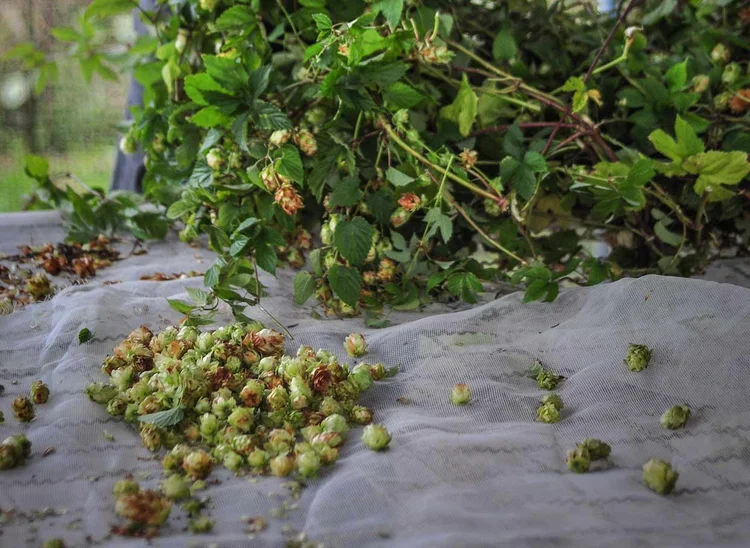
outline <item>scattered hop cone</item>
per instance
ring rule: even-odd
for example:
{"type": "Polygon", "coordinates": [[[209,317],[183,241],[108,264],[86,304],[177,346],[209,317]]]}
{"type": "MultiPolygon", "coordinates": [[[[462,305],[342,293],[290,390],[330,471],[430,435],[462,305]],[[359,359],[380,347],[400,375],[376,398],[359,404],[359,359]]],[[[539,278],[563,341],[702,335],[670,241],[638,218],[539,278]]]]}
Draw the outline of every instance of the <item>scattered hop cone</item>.
{"type": "Polygon", "coordinates": [[[391,436],[384,426],[375,424],[370,424],[365,427],[363,431],[362,440],[365,445],[372,450],[377,451],[381,451],[387,448],[391,441],[391,436]]]}
{"type": "Polygon", "coordinates": [[[587,472],[590,466],[591,456],[587,448],[579,444],[575,449],[568,451],[567,456],[566,463],[569,470],[576,473],[583,473],[587,472]]]}
{"type": "Polygon", "coordinates": [[[12,404],[12,407],[14,414],[19,421],[24,422],[29,422],[34,419],[35,413],[33,405],[31,401],[28,397],[23,396],[15,399],[12,404]]]}
{"type": "Polygon", "coordinates": [[[270,460],[270,456],[267,452],[260,449],[254,449],[248,456],[248,463],[254,471],[262,471],[266,466],[270,460]]]}
{"type": "Polygon", "coordinates": [[[557,410],[561,410],[565,407],[562,399],[558,394],[554,393],[550,394],[544,396],[541,401],[541,405],[552,404],[557,410]]]}
{"type": "Polygon", "coordinates": [[[347,433],[349,429],[346,419],[342,415],[336,414],[332,414],[322,421],[321,425],[323,432],[332,432],[337,433],[343,435],[347,433]]]}
{"type": "Polygon", "coordinates": [[[467,384],[460,383],[453,386],[450,396],[450,400],[453,405],[463,405],[469,403],[472,394],[470,389],[467,384]]]}
{"type": "Polygon", "coordinates": [[[10,445],[4,443],[0,445],[0,470],[7,470],[13,468],[17,465],[19,461],[17,453],[14,447],[10,445]]]}
{"type": "Polygon", "coordinates": [[[152,424],[142,423],[140,430],[140,436],[142,443],[149,451],[155,452],[162,448],[162,434],[159,428],[152,424]]]}
{"type": "Polygon", "coordinates": [[[403,207],[399,207],[391,214],[390,218],[390,222],[395,228],[399,228],[408,222],[412,214],[403,207]]]}
{"type": "Polygon", "coordinates": [[[674,430],[683,427],[689,419],[691,411],[687,405],[675,405],[669,409],[661,416],[660,421],[661,426],[665,428],[674,430]]]}
{"type": "Polygon", "coordinates": [[[736,114],[741,114],[750,111],[750,88],[740,90],[732,96],[728,103],[728,105],[732,112],[736,114]]]}
{"type": "Polygon", "coordinates": [[[30,392],[31,398],[36,404],[44,404],[48,401],[49,395],[49,388],[42,380],[32,381],[30,392]]]}
{"type": "Polygon", "coordinates": [[[367,344],[363,335],[358,333],[352,333],[347,336],[344,342],[344,347],[348,355],[352,357],[359,357],[364,355],[367,351],[367,344]]]}
{"type": "Polygon", "coordinates": [[[678,472],[674,470],[670,464],[662,460],[651,458],[643,467],[643,481],[646,486],[657,493],[662,494],[667,494],[671,493],[675,486],[679,476],[678,472]]]}
{"type": "Polygon", "coordinates": [[[560,412],[557,408],[553,403],[548,403],[540,406],[537,411],[537,421],[549,424],[559,422],[560,418],[560,412]]]}
{"type": "Polygon", "coordinates": [[[235,472],[239,471],[243,464],[243,459],[240,455],[235,452],[230,450],[226,452],[223,456],[222,461],[223,466],[229,470],[235,472]]]}
{"type": "Polygon", "coordinates": [[[115,510],[117,514],[139,525],[152,526],[160,526],[166,521],[170,514],[172,503],[167,498],[152,490],[147,490],[134,493],[124,494],[116,499],[115,510]]]}
{"type": "Polygon", "coordinates": [[[179,501],[187,499],[191,496],[190,487],[190,483],[179,474],[173,474],[161,482],[161,488],[164,496],[173,501],[179,501]]]}
{"type": "Polygon", "coordinates": [[[318,148],[317,142],[315,137],[309,130],[303,129],[297,131],[295,135],[295,142],[302,152],[309,157],[315,156],[317,152],[318,148]]]}
{"type": "Polygon", "coordinates": [[[627,355],[625,359],[625,363],[630,371],[637,372],[642,371],[648,367],[651,358],[652,352],[646,345],[638,344],[630,344],[629,346],[627,355]]]}
{"type": "Polygon", "coordinates": [[[195,534],[199,534],[208,533],[212,530],[214,525],[214,521],[206,516],[199,516],[195,518],[190,520],[188,524],[188,528],[191,533],[195,534]]]}
{"type": "Polygon", "coordinates": [[[742,69],[739,63],[733,62],[725,66],[721,77],[722,81],[725,85],[730,86],[736,82],[742,73],[742,69]]]}
{"type": "Polygon", "coordinates": [[[360,425],[366,425],[371,423],[373,419],[373,414],[372,410],[364,406],[356,405],[352,407],[349,413],[349,416],[352,421],[353,422],[360,425]]]}
{"type": "Polygon", "coordinates": [[[273,145],[279,147],[287,143],[291,137],[291,130],[276,130],[270,135],[269,142],[273,145]]]}
{"type": "Polygon", "coordinates": [[[32,276],[26,281],[26,291],[37,301],[41,300],[53,293],[53,289],[49,279],[45,274],[40,273],[32,276]]]}
{"type": "Polygon", "coordinates": [[[121,479],[116,482],[113,487],[113,496],[117,498],[123,495],[128,494],[137,493],[140,489],[139,484],[135,480],[129,479],[121,479]]]}
{"type": "Polygon", "coordinates": [[[460,160],[463,167],[467,170],[471,170],[475,166],[478,159],[478,155],[477,151],[468,149],[464,149],[459,155],[460,160]]]}
{"type": "Polygon", "coordinates": [[[360,392],[363,392],[370,388],[373,382],[369,366],[365,364],[359,364],[353,368],[350,377],[358,385],[360,392]]]}
{"type": "Polygon", "coordinates": [[[701,94],[708,90],[710,86],[710,76],[703,74],[694,76],[692,80],[692,84],[693,92],[696,93],[701,94]]]}
{"type": "Polygon", "coordinates": [[[591,460],[599,460],[607,458],[611,452],[611,446],[604,442],[598,439],[586,438],[579,444],[579,447],[585,447],[589,452],[591,460]]]}

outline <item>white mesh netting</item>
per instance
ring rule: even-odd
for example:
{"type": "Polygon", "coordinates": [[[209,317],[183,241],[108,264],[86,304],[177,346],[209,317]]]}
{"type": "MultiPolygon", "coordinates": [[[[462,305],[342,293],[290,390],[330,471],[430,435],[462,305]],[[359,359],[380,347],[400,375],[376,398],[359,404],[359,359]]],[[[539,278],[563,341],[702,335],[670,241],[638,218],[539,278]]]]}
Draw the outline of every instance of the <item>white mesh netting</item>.
{"type": "MultiPolygon", "coordinates": [[[[590,288],[563,291],[553,304],[522,304],[519,293],[459,312],[433,307],[430,314],[400,314],[394,326],[381,330],[364,330],[361,320],[316,320],[290,300],[291,273],[284,272],[277,281],[266,279],[271,295],[263,303],[295,334],[288,351],[303,343],[330,349],[344,359],[343,336],[354,330],[365,332],[371,350],[365,359],[402,367],[399,376],[377,383],[362,398],[394,436],[388,452],[372,453],[359,442],[359,430],[352,432],[337,463],[310,484],[285,519],[269,518],[269,528],[255,537],[252,546],[282,545],[285,524],[328,546],[488,546],[645,546],[745,545],[750,527],[750,290],[727,284],[651,276],[590,288]],[[551,425],[534,423],[536,404],[543,394],[526,374],[535,357],[568,378],[558,389],[566,404],[561,422],[551,425]],[[580,475],[566,471],[565,453],[584,437],[599,437],[613,446],[607,469],[580,475]],[[671,461],[681,474],[673,496],[655,495],[641,484],[641,465],[652,456],[671,461]],[[651,366],[642,373],[629,373],[622,362],[629,342],[646,343],[655,350],[651,366]],[[675,404],[688,403],[694,412],[685,430],[667,432],[658,425],[661,412],[675,404]],[[468,382],[474,393],[471,405],[457,408],[447,402],[450,389],[455,382],[468,382]]],[[[33,455],[26,465],[0,474],[0,508],[7,512],[0,530],[0,546],[14,546],[60,536],[70,544],[83,545],[87,535],[100,541],[118,520],[113,513],[112,484],[126,473],[151,472],[146,486],[157,486],[161,465],[141,446],[137,433],[88,400],[82,391],[90,380],[104,380],[99,364],[115,344],[142,323],[157,331],[178,320],[164,297],[184,297],[184,287],[201,285],[200,278],[167,282],[136,282],[141,274],[205,269],[211,262],[205,250],[201,265],[190,247],[170,242],[151,246],[150,254],[128,259],[103,272],[90,285],[67,288],[52,300],[0,318],[0,382],[6,389],[0,401],[7,418],[0,435],[25,431],[33,444],[33,455]],[[10,413],[10,402],[39,377],[49,384],[52,396],[29,425],[20,425],[10,413]],[[96,333],[92,342],[79,346],[76,333],[85,326],[96,333]],[[32,512],[51,507],[48,517],[34,518],[32,512]],[[40,456],[47,446],[57,447],[54,455],[40,456]],[[123,283],[103,286],[102,281],[117,279],[123,283]]],[[[177,510],[155,543],[159,546],[207,545],[244,546],[249,542],[241,516],[266,516],[285,499],[282,479],[261,478],[256,484],[219,468],[212,477],[222,481],[206,490],[216,525],[213,535],[194,536],[185,532],[186,519],[177,510]]],[[[2,251],[11,251],[17,243],[59,240],[56,224],[30,215],[20,224],[3,220],[2,251]]],[[[114,538],[107,545],[144,542],[114,538]]]]}

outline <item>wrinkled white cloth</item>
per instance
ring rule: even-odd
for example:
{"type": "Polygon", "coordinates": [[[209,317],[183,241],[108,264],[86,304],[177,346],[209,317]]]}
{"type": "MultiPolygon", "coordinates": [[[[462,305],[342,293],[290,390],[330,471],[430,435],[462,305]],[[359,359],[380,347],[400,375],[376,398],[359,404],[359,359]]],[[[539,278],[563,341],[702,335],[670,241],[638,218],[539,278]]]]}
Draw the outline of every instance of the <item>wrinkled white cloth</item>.
{"type": "MultiPolygon", "coordinates": [[[[388,452],[372,453],[359,442],[360,428],[351,432],[337,463],[308,485],[283,520],[269,514],[289,498],[279,478],[237,478],[220,468],[211,477],[221,480],[203,493],[211,498],[207,513],[217,522],[211,535],[187,534],[185,513],[176,507],[155,546],[282,546],[287,526],[329,546],[745,546],[750,527],[750,290],[716,282],[650,276],[589,288],[563,290],[555,303],[522,304],[518,293],[456,312],[437,304],[425,312],[398,314],[391,328],[367,330],[361,320],[314,320],[309,307],[294,306],[291,297],[292,272],[282,271],[277,279],[265,277],[270,292],[263,305],[294,333],[288,352],[303,344],[330,349],[348,362],[341,341],[352,331],[364,332],[370,347],[364,360],[401,366],[398,376],[377,383],[361,398],[394,436],[388,452]],[[538,402],[544,394],[526,374],[535,358],[566,377],[558,390],[565,403],[561,422],[551,425],[533,422],[538,402]],[[586,436],[600,438],[612,445],[612,456],[602,468],[580,476],[566,471],[565,452],[586,436]],[[641,484],[641,466],[651,457],[669,460],[681,474],[674,494],[657,496],[641,484]],[[654,350],[651,366],[640,374],[628,371],[622,361],[631,342],[647,344],[654,350]],[[658,418],[668,407],[686,402],[694,412],[684,430],[661,429],[658,418]],[[449,403],[450,388],[457,382],[466,382],[474,392],[470,405],[457,408],[449,403]],[[270,527],[249,541],[243,516],[267,516],[270,527]]],[[[71,545],[84,545],[86,537],[112,545],[141,545],[143,540],[106,537],[111,526],[122,522],[114,514],[111,487],[123,474],[132,473],[148,488],[157,487],[161,464],[141,445],[136,432],[87,399],[82,390],[91,381],[105,379],[99,365],[115,344],[142,323],[157,331],[179,320],[164,298],[186,298],[184,287],[201,285],[201,278],[163,282],[138,281],[142,274],[206,270],[212,258],[206,251],[197,251],[172,240],[150,246],[149,254],[121,261],[86,285],[66,288],[52,299],[0,318],[0,408],[6,415],[0,437],[24,431],[33,443],[32,456],[24,466],[0,473],[0,546],[34,545],[58,536],[71,545]],[[37,378],[49,383],[52,396],[29,425],[18,423],[9,404],[37,378]],[[76,333],[85,326],[95,333],[91,342],[79,346],[76,333]],[[51,445],[57,451],[44,458],[41,453],[51,445]],[[123,280],[112,286],[103,280],[123,280]]],[[[12,252],[19,243],[55,241],[62,235],[52,216],[0,216],[0,251],[12,252]]],[[[232,320],[224,310],[218,322],[232,320]]],[[[253,316],[268,323],[259,311],[253,316]]]]}

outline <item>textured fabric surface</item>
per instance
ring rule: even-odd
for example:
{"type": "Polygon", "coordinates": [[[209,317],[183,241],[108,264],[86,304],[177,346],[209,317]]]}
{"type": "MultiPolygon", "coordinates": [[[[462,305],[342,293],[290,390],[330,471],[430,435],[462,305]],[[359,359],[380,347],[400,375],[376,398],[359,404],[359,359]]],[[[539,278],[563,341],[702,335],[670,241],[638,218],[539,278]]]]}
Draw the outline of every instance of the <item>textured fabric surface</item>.
{"type": "MultiPolygon", "coordinates": [[[[283,520],[268,515],[288,497],[280,479],[236,478],[222,468],[210,476],[221,481],[207,489],[210,515],[217,520],[214,534],[197,537],[184,532],[186,520],[177,508],[155,546],[207,545],[247,546],[248,538],[242,516],[268,516],[269,528],[252,539],[251,546],[283,545],[285,525],[329,546],[745,546],[750,529],[750,289],[707,281],[649,277],[582,289],[564,290],[553,304],[522,304],[518,293],[456,312],[435,306],[429,312],[396,315],[394,326],[380,330],[364,330],[361,320],[315,320],[307,307],[294,307],[290,293],[292,273],[282,272],[277,280],[266,278],[270,294],[263,304],[294,332],[288,352],[303,344],[327,348],[346,361],[341,341],[352,330],[365,332],[370,350],[365,359],[402,367],[398,376],[375,384],[362,398],[394,436],[390,451],[369,452],[359,441],[360,429],[352,431],[338,462],[307,487],[283,520]],[[558,389],[565,402],[562,421],[553,425],[534,423],[536,404],[544,394],[526,374],[535,357],[567,378],[558,389]],[[613,445],[608,465],[582,476],[565,470],[565,453],[584,437],[598,437],[613,445]],[[672,496],[657,496],[641,484],[641,465],[652,456],[671,461],[681,476],[672,496]],[[655,350],[650,368],[640,373],[629,373],[622,361],[629,342],[645,343],[655,350]],[[662,430],[658,419],[665,409],[680,402],[689,404],[694,413],[684,431],[662,430]],[[458,408],[447,403],[450,387],[464,381],[473,389],[472,404],[458,408]]],[[[81,393],[88,381],[105,379],[99,364],[115,344],[142,323],[157,331],[179,319],[164,297],[185,298],[184,287],[201,285],[200,278],[162,282],[137,281],[142,273],[205,270],[211,257],[173,241],[151,246],[149,255],[127,258],[86,285],[66,288],[52,300],[0,318],[0,383],[6,386],[0,405],[6,416],[0,435],[25,432],[33,444],[32,458],[22,467],[0,473],[0,509],[16,511],[0,524],[0,546],[18,546],[57,537],[82,546],[87,535],[100,541],[118,521],[113,511],[112,483],[129,472],[148,487],[156,487],[161,465],[142,447],[136,433],[81,393]],[[33,379],[43,379],[51,388],[50,402],[37,408],[37,418],[27,426],[17,422],[10,412],[11,399],[26,392],[33,379]],[[76,333],[85,326],[94,332],[93,341],[79,346],[76,333]],[[46,457],[40,456],[49,445],[57,451],[46,457]],[[51,508],[42,519],[32,513],[51,508]],[[114,285],[101,284],[104,279],[123,281],[114,285]]],[[[56,227],[39,216],[0,218],[3,252],[36,236],[54,241],[56,227]]],[[[116,538],[107,545],[138,545],[143,541],[116,538]]]]}

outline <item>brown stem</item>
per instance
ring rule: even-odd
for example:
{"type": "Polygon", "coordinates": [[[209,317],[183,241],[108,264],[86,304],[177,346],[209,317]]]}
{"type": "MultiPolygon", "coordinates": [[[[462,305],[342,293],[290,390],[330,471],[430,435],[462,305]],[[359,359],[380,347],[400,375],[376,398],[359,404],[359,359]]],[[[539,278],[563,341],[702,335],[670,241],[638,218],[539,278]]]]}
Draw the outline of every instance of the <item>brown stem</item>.
{"type": "MultiPolygon", "coordinates": [[[[508,124],[504,125],[494,126],[477,130],[470,134],[469,137],[506,131],[511,128],[514,124],[508,124]]],[[[520,128],[524,129],[529,128],[539,128],[554,127],[558,122],[528,122],[526,123],[515,124],[520,128]]],[[[573,129],[579,127],[574,124],[565,124],[562,126],[573,129]]]]}

